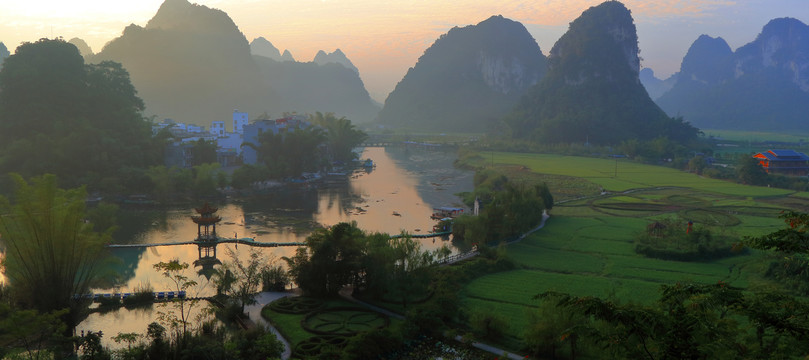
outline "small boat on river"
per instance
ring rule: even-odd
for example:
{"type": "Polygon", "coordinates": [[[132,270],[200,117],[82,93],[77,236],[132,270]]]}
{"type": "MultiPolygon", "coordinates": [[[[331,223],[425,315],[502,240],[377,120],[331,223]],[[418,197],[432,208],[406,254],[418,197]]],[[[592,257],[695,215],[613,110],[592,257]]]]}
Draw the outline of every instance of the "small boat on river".
{"type": "Polygon", "coordinates": [[[464,210],[463,208],[453,207],[439,207],[433,209],[433,213],[430,218],[437,220],[447,218],[454,218],[463,214],[464,210]]]}

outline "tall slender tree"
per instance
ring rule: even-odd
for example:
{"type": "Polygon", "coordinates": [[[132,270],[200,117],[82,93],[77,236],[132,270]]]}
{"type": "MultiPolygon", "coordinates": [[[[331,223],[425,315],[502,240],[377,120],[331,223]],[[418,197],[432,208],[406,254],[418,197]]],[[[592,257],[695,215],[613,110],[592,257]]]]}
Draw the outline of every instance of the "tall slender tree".
{"type": "Polygon", "coordinates": [[[55,175],[47,175],[32,179],[30,183],[14,173],[13,178],[17,184],[13,202],[0,195],[0,239],[6,250],[2,265],[11,287],[19,303],[44,313],[67,308],[69,312],[66,321],[68,326],[76,325],[81,307],[73,296],[87,294],[92,286],[100,277],[100,270],[107,255],[103,245],[110,241],[112,229],[106,229],[102,232],[96,231],[91,223],[85,220],[85,207],[86,191],[82,188],[66,190],[58,189],[55,175]]]}

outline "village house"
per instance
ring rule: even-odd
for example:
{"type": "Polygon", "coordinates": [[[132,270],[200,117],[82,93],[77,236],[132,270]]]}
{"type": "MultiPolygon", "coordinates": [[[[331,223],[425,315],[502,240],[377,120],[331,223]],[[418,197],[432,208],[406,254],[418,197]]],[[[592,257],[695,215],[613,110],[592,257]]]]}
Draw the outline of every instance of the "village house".
{"type": "Polygon", "coordinates": [[[809,158],[806,154],[792,150],[770,150],[753,155],[768,174],[777,174],[793,176],[805,176],[809,175],[809,158]]]}

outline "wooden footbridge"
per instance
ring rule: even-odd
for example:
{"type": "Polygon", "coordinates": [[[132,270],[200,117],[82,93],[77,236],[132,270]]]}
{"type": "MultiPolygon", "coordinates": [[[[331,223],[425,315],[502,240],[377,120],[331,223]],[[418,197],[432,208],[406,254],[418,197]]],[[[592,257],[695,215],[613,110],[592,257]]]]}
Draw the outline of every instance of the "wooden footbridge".
{"type": "Polygon", "coordinates": [[[251,238],[218,238],[214,239],[201,241],[198,240],[181,242],[157,243],[127,244],[111,244],[106,246],[109,248],[139,248],[165,246],[187,245],[191,245],[214,246],[219,244],[230,243],[243,244],[256,247],[271,247],[294,246],[304,246],[307,244],[303,242],[286,242],[282,243],[270,242],[258,242],[251,238]]]}
{"type": "MultiPolygon", "coordinates": [[[[181,242],[151,243],[127,244],[109,244],[105,246],[108,248],[141,248],[167,246],[190,245],[213,246],[220,244],[232,243],[258,247],[274,247],[297,246],[305,246],[306,242],[259,242],[252,238],[217,238],[203,241],[196,240],[181,242]]],[[[422,234],[409,234],[413,238],[428,238],[446,236],[450,235],[451,231],[432,233],[422,234]]],[[[399,238],[404,235],[399,234],[390,236],[392,238],[399,238]]]]}

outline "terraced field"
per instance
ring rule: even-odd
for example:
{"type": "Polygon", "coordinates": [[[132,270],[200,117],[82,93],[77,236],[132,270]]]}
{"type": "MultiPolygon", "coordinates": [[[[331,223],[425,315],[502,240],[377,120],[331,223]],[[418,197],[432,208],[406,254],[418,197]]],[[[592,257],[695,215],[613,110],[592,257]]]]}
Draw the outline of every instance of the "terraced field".
{"type": "Polygon", "coordinates": [[[720,260],[704,262],[680,262],[647,258],[635,253],[633,238],[655,220],[675,216],[692,221],[698,225],[711,226],[714,231],[737,237],[762,235],[778,229],[784,224],[776,217],[782,209],[809,209],[809,198],[788,190],[747,186],[702,177],[668,168],[645,165],[619,160],[531,154],[493,153],[493,160],[501,166],[522,166],[533,172],[584,179],[604,189],[605,193],[599,195],[585,194],[583,198],[567,201],[554,207],[545,228],[519,242],[508,246],[507,253],[518,265],[519,269],[480,277],[465,287],[463,301],[467,311],[498,311],[510,324],[506,334],[512,339],[518,339],[528,324],[527,312],[537,306],[535,295],[551,289],[579,296],[590,295],[614,299],[623,302],[651,303],[658,297],[660,285],[683,281],[702,283],[726,282],[744,288],[763,283],[757,263],[761,260],[760,254],[747,251],[732,254],[720,260]]]}

